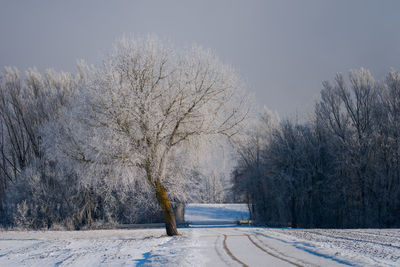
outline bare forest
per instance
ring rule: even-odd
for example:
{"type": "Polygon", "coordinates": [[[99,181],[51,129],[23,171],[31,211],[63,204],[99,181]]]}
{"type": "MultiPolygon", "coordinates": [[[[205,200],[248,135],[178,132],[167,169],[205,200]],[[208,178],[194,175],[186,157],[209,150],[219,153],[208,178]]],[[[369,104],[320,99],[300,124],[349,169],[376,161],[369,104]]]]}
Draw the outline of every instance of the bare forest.
{"type": "Polygon", "coordinates": [[[307,122],[301,123],[285,120],[278,123],[273,114],[262,113],[254,127],[249,131],[246,141],[241,144],[238,162],[233,174],[235,196],[249,203],[254,217],[258,222],[272,226],[286,226],[308,228],[383,228],[400,226],[400,74],[395,71],[388,73],[383,81],[375,81],[369,71],[362,69],[349,72],[348,80],[338,73],[333,82],[324,82],[320,100],[316,103],[314,113],[307,122]]]}

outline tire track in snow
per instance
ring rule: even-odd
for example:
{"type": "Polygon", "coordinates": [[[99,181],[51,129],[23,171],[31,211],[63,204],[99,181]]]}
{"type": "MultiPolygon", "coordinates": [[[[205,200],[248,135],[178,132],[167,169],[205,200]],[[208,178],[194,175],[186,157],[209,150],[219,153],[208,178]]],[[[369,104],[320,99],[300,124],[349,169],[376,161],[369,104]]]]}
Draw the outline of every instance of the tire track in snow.
{"type": "Polygon", "coordinates": [[[230,266],[233,265],[229,262],[229,258],[231,258],[228,254],[223,252],[224,249],[226,251],[224,247],[224,241],[220,239],[223,239],[223,235],[219,232],[214,229],[210,229],[202,228],[209,234],[203,235],[200,236],[203,238],[216,238],[214,244],[214,249],[216,252],[216,253],[218,256],[226,266],[230,266]],[[226,256],[224,258],[224,255],[228,255],[226,256]],[[220,246],[218,245],[221,244],[220,246]]]}
{"type": "Polygon", "coordinates": [[[269,255],[279,259],[293,265],[298,267],[309,266],[316,266],[316,265],[306,262],[302,261],[302,260],[291,257],[290,257],[286,255],[267,245],[263,242],[256,236],[254,234],[254,237],[258,240],[265,246],[269,249],[272,250],[278,254],[276,254],[271,252],[267,250],[261,246],[252,239],[250,235],[246,234],[246,235],[253,245],[254,245],[261,250],[269,255]],[[294,259],[306,265],[302,265],[296,262],[294,262],[288,259],[287,258],[292,258],[293,259],[294,259]],[[288,257],[286,258],[285,258],[283,257],[288,257]]]}
{"type": "Polygon", "coordinates": [[[251,235],[246,235],[253,245],[254,245],[261,250],[269,255],[279,259],[295,266],[299,267],[303,267],[304,266],[297,263],[291,261],[280,256],[270,252],[265,249],[255,242],[250,236],[251,235]]]}
{"type": "Polygon", "coordinates": [[[226,242],[227,236],[228,235],[224,234],[223,247],[226,253],[235,261],[244,267],[250,267],[235,257],[232,253],[227,246],[226,242]]]}
{"type": "MultiPolygon", "coordinates": [[[[308,266],[319,267],[319,266],[294,257],[289,256],[281,252],[275,248],[267,245],[254,233],[249,235],[249,234],[245,233],[248,231],[244,231],[243,234],[239,234],[229,235],[230,236],[247,236],[250,241],[258,248],[269,255],[284,261],[290,264],[303,267],[304,266],[308,266]],[[251,239],[250,235],[253,236],[264,246],[268,249],[271,251],[266,250],[265,248],[261,246],[252,239],[251,239]],[[289,260],[292,259],[293,261],[289,260]],[[305,264],[303,265],[300,264],[305,264]]],[[[233,230],[236,234],[239,230],[238,229],[234,229],[233,230]]]]}
{"type": "Polygon", "coordinates": [[[286,255],[286,254],[281,252],[275,248],[269,246],[256,235],[253,236],[262,244],[269,249],[282,256],[283,257],[284,257],[295,260],[305,265],[306,266],[311,266],[318,267],[321,265],[317,265],[294,257],[286,255]]]}
{"type": "MultiPolygon", "coordinates": [[[[268,238],[280,241],[286,244],[290,244],[295,246],[294,247],[301,250],[316,256],[331,260],[340,264],[351,266],[356,266],[356,265],[346,260],[335,257],[336,255],[325,254],[314,249],[311,249],[304,247],[305,242],[301,241],[297,241],[293,242],[272,236],[264,234],[265,233],[258,232],[258,234],[265,237],[266,238],[268,238]],[[301,244],[300,246],[298,245],[301,244]]],[[[275,232],[282,235],[290,236],[291,235],[286,232],[280,231],[275,232]]],[[[297,237],[296,235],[292,235],[301,240],[311,241],[302,237],[297,237]]],[[[325,242],[329,242],[327,241],[322,241],[325,242]]]]}
{"type": "MultiPolygon", "coordinates": [[[[227,246],[226,241],[228,236],[231,237],[238,237],[240,236],[247,237],[252,244],[262,251],[268,255],[295,266],[299,267],[303,267],[303,265],[301,265],[295,262],[293,262],[268,251],[252,240],[249,234],[245,233],[242,232],[237,229],[230,229],[231,234],[224,234],[223,246],[228,255],[234,260],[243,266],[249,266],[244,263],[234,256],[227,246]]],[[[303,261],[296,259],[297,260],[301,262],[303,261]]],[[[312,266],[314,265],[310,264],[308,265],[312,266]]],[[[277,252],[274,248],[273,250],[277,252]]],[[[285,256],[287,255],[282,254],[285,256]]],[[[307,264],[309,263],[304,263],[307,264]]]]}
{"type": "Polygon", "coordinates": [[[215,239],[214,247],[217,254],[220,259],[228,266],[229,266],[229,264],[223,257],[221,253],[218,249],[218,245],[217,247],[218,241],[221,236],[217,236],[216,241],[215,239]]]}

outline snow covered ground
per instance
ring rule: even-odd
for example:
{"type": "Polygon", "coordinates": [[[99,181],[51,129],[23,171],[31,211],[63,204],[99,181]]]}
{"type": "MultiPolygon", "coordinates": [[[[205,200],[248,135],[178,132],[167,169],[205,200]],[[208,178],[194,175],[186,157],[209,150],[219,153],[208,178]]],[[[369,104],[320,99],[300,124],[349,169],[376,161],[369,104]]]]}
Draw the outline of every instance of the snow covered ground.
{"type": "Polygon", "coordinates": [[[47,232],[4,232],[0,233],[0,266],[62,266],[66,265],[81,266],[140,266],[156,262],[160,265],[167,262],[172,265],[176,264],[180,264],[181,257],[174,257],[174,255],[183,255],[182,250],[184,245],[189,240],[186,236],[182,236],[171,238],[164,235],[165,229],[153,229],[151,230],[109,230],[77,231],[69,232],[65,231],[47,232]]]}
{"type": "Polygon", "coordinates": [[[302,250],[312,253],[319,253],[326,256],[346,259],[347,262],[362,266],[368,265],[373,266],[400,266],[400,229],[350,229],[346,230],[332,229],[305,229],[301,230],[295,229],[274,229],[266,230],[262,229],[259,233],[267,232],[271,238],[283,239],[302,250]]]}
{"type": "Polygon", "coordinates": [[[185,221],[194,224],[234,224],[240,220],[249,220],[249,210],[247,204],[197,204],[188,204],[185,208],[185,221]]]}
{"type": "Polygon", "coordinates": [[[187,228],[179,228],[181,236],[167,237],[164,229],[106,230],[80,231],[0,231],[0,266],[170,266],[400,266],[400,229],[365,229],[343,230],[317,229],[296,229],[249,227],[230,225],[221,225],[221,222],[234,222],[239,219],[248,219],[247,207],[236,205],[197,205],[188,206],[185,218],[199,223],[187,228]]]}
{"type": "Polygon", "coordinates": [[[400,230],[323,230],[319,229],[307,230],[280,229],[249,227],[199,226],[188,228],[180,228],[181,236],[173,237],[166,237],[163,229],[113,230],[36,232],[12,231],[6,231],[0,232],[0,266],[160,266],[400,266],[400,230]]]}

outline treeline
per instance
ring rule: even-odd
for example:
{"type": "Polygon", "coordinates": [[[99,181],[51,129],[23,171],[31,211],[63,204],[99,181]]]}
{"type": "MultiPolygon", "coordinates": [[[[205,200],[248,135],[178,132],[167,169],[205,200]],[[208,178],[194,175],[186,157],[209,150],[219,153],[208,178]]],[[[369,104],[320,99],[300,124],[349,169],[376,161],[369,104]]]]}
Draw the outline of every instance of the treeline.
{"type": "Polygon", "coordinates": [[[348,81],[341,75],[337,75],[333,83],[324,82],[320,101],[316,104],[314,116],[305,123],[297,123],[288,121],[272,124],[274,116],[263,116],[258,124],[248,136],[246,142],[242,144],[238,163],[233,173],[234,189],[237,196],[249,203],[252,208],[253,217],[259,223],[272,226],[353,228],[360,227],[400,227],[400,73],[393,71],[388,74],[382,82],[375,82],[369,71],[362,69],[356,72],[350,72],[348,81]]]}
{"type": "MultiPolygon", "coordinates": [[[[76,74],[66,73],[49,70],[42,74],[36,69],[30,69],[22,75],[18,69],[7,67],[0,75],[0,226],[30,229],[87,229],[102,227],[110,227],[121,224],[163,222],[161,209],[153,192],[145,183],[131,177],[141,177],[139,172],[122,173],[121,166],[110,159],[96,165],[87,157],[89,149],[95,150],[94,142],[90,143],[81,129],[71,124],[71,108],[80,104],[80,96],[93,81],[91,70],[81,61],[77,66],[76,74]]],[[[220,166],[202,166],[202,160],[198,163],[184,164],[182,160],[178,160],[175,175],[185,175],[188,181],[180,191],[176,190],[177,186],[172,185],[169,193],[174,210],[181,206],[185,202],[222,202],[228,200],[231,194],[225,190],[227,186],[221,181],[224,171],[220,166]]],[[[78,120],[96,119],[94,114],[74,114],[78,120]]],[[[118,155],[119,150],[111,147],[109,152],[118,155]]],[[[209,157],[209,161],[220,154],[213,149],[215,155],[209,157]]],[[[169,167],[174,168],[172,162],[169,167]]]]}
{"type": "MultiPolygon", "coordinates": [[[[85,66],[79,65],[77,74],[59,73],[49,70],[43,76],[35,69],[28,70],[23,77],[16,68],[7,68],[0,75],[0,211],[0,224],[6,227],[79,229],[83,227],[91,227],[111,225],[118,223],[135,223],[157,221],[163,220],[155,199],[134,184],[127,185],[117,181],[112,185],[104,179],[114,174],[110,173],[97,173],[98,178],[95,184],[84,181],[83,176],[89,174],[83,170],[88,167],[77,160],[62,158],[54,152],[57,144],[53,141],[56,124],[60,124],[60,111],[68,108],[80,87],[87,83],[85,66]]],[[[72,140],[65,140],[66,144],[72,140]]]]}

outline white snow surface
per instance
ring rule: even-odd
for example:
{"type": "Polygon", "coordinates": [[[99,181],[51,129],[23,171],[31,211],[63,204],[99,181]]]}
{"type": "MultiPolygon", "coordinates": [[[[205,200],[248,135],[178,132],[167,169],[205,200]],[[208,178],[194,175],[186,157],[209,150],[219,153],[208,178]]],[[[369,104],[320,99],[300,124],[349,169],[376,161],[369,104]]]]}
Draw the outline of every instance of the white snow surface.
{"type": "Polygon", "coordinates": [[[188,204],[185,208],[185,221],[194,224],[233,224],[240,220],[249,220],[249,210],[247,204],[203,204],[194,203],[188,204]]]}
{"type": "Polygon", "coordinates": [[[187,228],[179,228],[180,236],[166,237],[164,229],[101,230],[83,231],[0,231],[0,266],[177,266],[326,266],[400,266],[400,229],[356,229],[348,230],[326,229],[300,229],[236,226],[235,224],[225,225],[219,222],[231,222],[248,219],[248,210],[246,205],[225,204],[221,205],[194,204],[187,206],[185,220],[199,222],[187,228]]]}
{"type": "Polygon", "coordinates": [[[166,266],[400,266],[400,229],[358,229],[354,230],[304,229],[287,229],[229,226],[198,226],[178,229],[182,235],[174,237],[167,237],[164,229],[108,230],[78,231],[0,231],[0,266],[166,266]]]}

